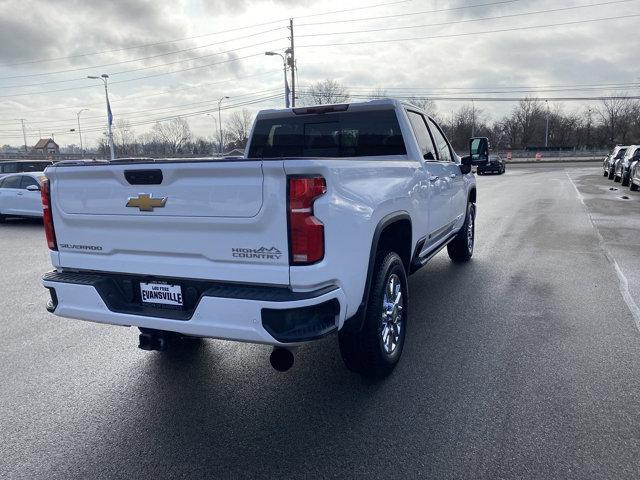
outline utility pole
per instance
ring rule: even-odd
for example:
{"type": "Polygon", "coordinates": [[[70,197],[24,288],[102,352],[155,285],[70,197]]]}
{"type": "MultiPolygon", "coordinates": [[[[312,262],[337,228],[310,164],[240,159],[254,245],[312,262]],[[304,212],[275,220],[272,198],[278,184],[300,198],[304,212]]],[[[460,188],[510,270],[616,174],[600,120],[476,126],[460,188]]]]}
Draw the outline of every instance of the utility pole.
{"type": "Polygon", "coordinates": [[[546,105],[547,109],[546,121],[545,140],[545,149],[548,148],[549,125],[549,111],[548,100],[545,100],[546,105]]]}
{"type": "Polygon", "coordinates": [[[27,144],[25,127],[24,123],[24,119],[20,119],[22,127],[23,136],[24,144],[24,150],[26,154],[27,152],[27,144]]]}
{"type": "Polygon", "coordinates": [[[289,27],[291,35],[290,38],[290,52],[289,58],[291,73],[291,106],[294,107],[296,106],[296,94],[295,71],[296,67],[295,66],[294,35],[293,18],[290,18],[290,23],[289,27]]]}

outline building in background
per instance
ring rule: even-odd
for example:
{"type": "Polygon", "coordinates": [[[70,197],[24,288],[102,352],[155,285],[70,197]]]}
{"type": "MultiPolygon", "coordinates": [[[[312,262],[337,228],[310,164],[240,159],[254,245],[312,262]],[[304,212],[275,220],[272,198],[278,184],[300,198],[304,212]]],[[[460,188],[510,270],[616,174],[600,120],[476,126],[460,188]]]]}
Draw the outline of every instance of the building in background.
{"type": "Polygon", "coordinates": [[[40,139],[34,147],[34,152],[44,155],[59,155],[59,145],[51,138],[47,138],[45,139],[40,139]]]}

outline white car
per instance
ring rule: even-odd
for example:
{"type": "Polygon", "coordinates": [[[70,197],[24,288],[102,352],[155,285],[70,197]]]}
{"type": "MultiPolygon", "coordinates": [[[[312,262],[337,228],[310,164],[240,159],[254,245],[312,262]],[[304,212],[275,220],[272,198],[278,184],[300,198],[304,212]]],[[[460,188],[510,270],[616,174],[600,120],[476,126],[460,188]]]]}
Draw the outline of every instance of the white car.
{"type": "MultiPolygon", "coordinates": [[[[271,363],[277,370],[287,370],[293,363],[292,347],[336,333],[346,367],[375,378],[389,374],[400,358],[407,329],[408,277],[446,246],[453,262],[469,262],[473,253],[475,229],[476,181],[470,166],[488,160],[488,139],[472,139],[469,157],[459,158],[436,122],[420,109],[388,99],[372,102],[262,111],[257,116],[244,158],[96,162],[60,162],[45,171],[48,180],[43,184],[44,222],[54,270],[44,276],[43,283],[52,296],[46,308],[58,316],[140,328],[140,348],[161,351],[179,335],[217,338],[273,345],[271,363]]],[[[452,290],[451,296],[465,295],[452,290]]]]}
{"type": "Polygon", "coordinates": [[[43,218],[43,208],[41,198],[41,185],[45,177],[43,172],[28,172],[30,173],[10,174],[0,178],[0,222],[4,221],[7,217],[26,217],[43,218]]]}

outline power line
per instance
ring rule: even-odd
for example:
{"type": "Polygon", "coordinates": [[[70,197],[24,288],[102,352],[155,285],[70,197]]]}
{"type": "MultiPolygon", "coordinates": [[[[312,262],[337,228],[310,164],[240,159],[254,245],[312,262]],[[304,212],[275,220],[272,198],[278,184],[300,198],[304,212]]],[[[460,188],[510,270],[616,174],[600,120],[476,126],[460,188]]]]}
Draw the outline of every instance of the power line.
{"type": "MultiPolygon", "coordinates": [[[[398,1],[383,3],[372,5],[367,6],[357,7],[329,12],[313,14],[306,15],[294,17],[297,18],[308,18],[313,17],[324,16],[339,13],[343,13],[374,8],[385,6],[389,6],[412,2],[415,0],[402,0],[398,1]]],[[[518,0],[511,0],[516,1],[518,0]]]]}
{"type": "MultiPolygon", "coordinates": [[[[131,115],[125,118],[135,118],[147,112],[153,112],[178,109],[197,105],[201,106],[212,103],[218,103],[218,98],[209,100],[200,100],[200,101],[154,108],[142,109],[135,109],[127,111],[120,111],[114,110],[115,116],[116,117],[131,115]]],[[[252,97],[261,94],[272,94],[281,90],[280,88],[272,88],[269,89],[242,95],[236,95],[232,98],[237,99],[247,97],[252,97]]],[[[74,118],[62,119],[37,122],[27,122],[31,125],[58,124],[65,122],[73,123],[77,120],[74,118]]],[[[92,116],[85,116],[83,120],[104,119],[104,115],[94,115],[92,116]]]]}
{"type": "MultiPolygon", "coordinates": [[[[640,99],[640,95],[609,96],[551,97],[469,97],[437,96],[407,95],[396,95],[392,98],[401,99],[421,99],[439,101],[455,101],[468,102],[472,100],[480,102],[512,102],[524,100],[557,101],[599,101],[620,99],[623,100],[636,100],[640,99]]],[[[388,98],[383,96],[375,95],[354,94],[349,97],[363,99],[388,98]]],[[[311,92],[305,91],[299,93],[307,95],[311,92]]]]}
{"type": "MultiPolygon", "coordinates": [[[[3,67],[8,67],[38,63],[50,62],[104,54],[131,50],[163,45],[189,40],[239,31],[273,24],[288,21],[290,18],[281,18],[281,19],[225,30],[175,39],[163,41],[118,48],[77,54],[73,55],[50,58],[45,58],[9,63],[0,64],[3,67]]],[[[304,15],[296,18],[305,18],[329,15],[337,13],[342,13],[350,11],[362,10],[411,2],[415,0],[402,0],[397,1],[353,8],[344,10],[338,10],[314,14],[304,15]]],[[[511,0],[515,2],[520,0],[511,0]]]]}
{"type": "MultiPolygon", "coordinates": [[[[178,118],[188,118],[218,111],[218,107],[217,106],[208,109],[193,111],[189,111],[172,115],[156,117],[149,120],[140,120],[130,123],[130,127],[154,124],[158,122],[166,121],[178,118]]],[[[227,105],[222,107],[221,110],[224,111],[240,107],[252,105],[274,100],[281,99],[283,95],[280,92],[279,94],[267,96],[227,105]]],[[[92,126],[88,128],[83,128],[83,134],[88,133],[94,133],[104,131],[104,125],[100,126],[92,126]]],[[[67,129],[57,131],[52,131],[56,135],[75,135],[75,132],[71,132],[67,129]]],[[[15,138],[15,135],[2,135],[3,138],[15,138]]],[[[122,119],[127,121],[127,118],[122,119]]]]}
{"type": "Polygon", "coordinates": [[[436,9],[427,10],[398,14],[394,14],[370,17],[360,18],[344,19],[329,21],[296,24],[298,27],[342,23],[355,22],[373,20],[394,18],[418,15],[434,13],[457,11],[466,9],[501,5],[519,2],[524,0],[504,0],[500,1],[497,1],[486,3],[436,9]]]}
{"type": "MultiPolygon", "coordinates": [[[[139,99],[171,94],[178,92],[189,90],[192,90],[208,86],[224,84],[234,82],[238,82],[242,80],[253,78],[262,77],[269,75],[275,75],[276,72],[271,71],[269,72],[264,72],[252,75],[239,76],[234,78],[231,78],[216,82],[208,82],[186,87],[148,94],[123,97],[123,98],[110,99],[111,104],[122,102],[128,102],[139,99]]],[[[82,108],[96,106],[103,106],[105,102],[97,102],[88,104],[65,105],[56,107],[33,110],[21,110],[21,115],[32,113],[39,113],[51,111],[82,108]]],[[[33,124],[35,122],[29,122],[33,124]]]]}
{"type": "Polygon", "coordinates": [[[328,32],[298,35],[298,37],[311,37],[366,33],[419,28],[437,26],[442,26],[501,19],[514,18],[549,13],[554,13],[579,9],[631,2],[636,0],[614,0],[606,2],[550,9],[488,17],[432,23],[416,25],[360,30],[333,32],[328,32]]]}
{"type": "MultiPolygon", "coordinates": [[[[253,54],[234,58],[218,62],[176,70],[168,72],[138,77],[130,79],[119,80],[110,82],[109,85],[136,81],[184,72],[229,63],[260,56],[260,57],[264,56],[264,53],[253,54]]],[[[7,98],[25,96],[29,96],[70,91],[88,88],[96,88],[96,85],[87,85],[44,91],[0,95],[0,98],[7,98]]]]}
{"type": "Polygon", "coordinates": [[[323,47],[370,44],[389,43],[406,41],[419,40],[449,38],[460,37],[498,33],[537,29],[561,26],[565,26],[582,24],[621,19],[639,18],[640,14],[627,14],[629,15],[582,20],[540,25],[489,30],[476,32],[467,32],[452,34],[435,35],[394,39],[360,41],[318,44],[298,45],[298,48],[323,47]]]}
{"type": "MultiPolygon", "coordinates": [[[[187,52],[210,47],[265,34],[284,29],[287,27],[283,26],[274,29],[266,30],[252,34],[203,45],[177,50],[149,56],[109,63],[56,71],[35,73],[2,77],[0,77],[0,80],[23,78],[53,75],[87,70],[100,69],[117,65],[132,63],[153,59],[175,54],[187,52]]],[[[193,60],[189,58],[182,61],[193,60]]]]}
{"type": "MultiPolygon", "coordinates": [[[[161,64],[142,67],[128,70],[118,71],[110,73],[110,77],[141,71],[173,65],[222,55],[232,53],[250,48],[267,45],[287,39],[284,37],[280,37],[275,39],[264,41],[257,43],[220,52],[174,61],[161,64]]],[[[0,89],[19,88],[54,84],[74,82],[86,79],[83,77],[73,79],[55,80],[30,84],[18,85],[0,86],[0,89]]],[[[109,82],[112,83],[120,83],[118,82],[109,82]]]]}

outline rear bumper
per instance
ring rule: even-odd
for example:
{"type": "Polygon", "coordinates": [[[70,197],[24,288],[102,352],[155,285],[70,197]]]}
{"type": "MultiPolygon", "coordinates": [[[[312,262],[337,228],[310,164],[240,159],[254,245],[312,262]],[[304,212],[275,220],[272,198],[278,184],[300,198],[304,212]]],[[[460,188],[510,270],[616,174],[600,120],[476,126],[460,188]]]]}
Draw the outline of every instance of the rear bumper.
{"type": "Polygon", "coordinates": [[[340,329],[345,321],[346,303],[344,292],[339,287],[327,287],[311,292],[293,292],[283,287],[267,287],[224,284],[207,284],[200,292],[191,309],[180,311],[144,307],[134,302],[123,301],[123,291],[120,284],[115,284],[112,274],[54,272],[43,275],[43,285],[51,292],[51,300],[47,306],[48,310],[58,316],[114,325],[142,327],[190,335],[273,345],[290,345],[319,339],[340,329]]]}

